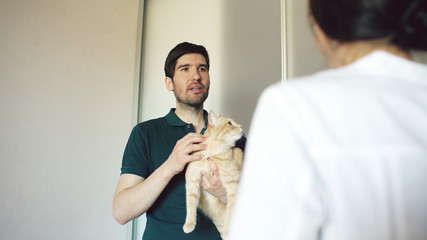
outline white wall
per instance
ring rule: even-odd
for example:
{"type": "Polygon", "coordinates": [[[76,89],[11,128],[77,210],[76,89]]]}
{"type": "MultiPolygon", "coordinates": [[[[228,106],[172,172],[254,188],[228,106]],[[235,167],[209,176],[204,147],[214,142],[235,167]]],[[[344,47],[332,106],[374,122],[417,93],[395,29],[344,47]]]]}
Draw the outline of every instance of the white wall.
{"type": "Polygon", "coordinates": [[[41,0],[35,1],[13,0],[0,0],[0,179],[0,239],[14,240],[29,239],[61,239],[65,240],[122,239],[126,238],[126,227],[116,223],[112,216],[112,198],[117,183],[123,150],[130,130],[134,123],[135,62],[137,49],[138,15],[139,1],[89,0],[41,0]]]}

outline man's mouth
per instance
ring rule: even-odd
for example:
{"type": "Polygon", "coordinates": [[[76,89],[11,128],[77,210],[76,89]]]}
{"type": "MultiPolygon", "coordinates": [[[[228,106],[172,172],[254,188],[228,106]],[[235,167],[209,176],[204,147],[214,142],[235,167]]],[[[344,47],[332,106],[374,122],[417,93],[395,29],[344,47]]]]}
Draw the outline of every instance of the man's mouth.
{"type": "Polygon", "coordinates": [[[202,91],[203,87],[199,85],[197,86],[193,86],[190,88],[189,89],[190,91],[194,93],[198,93],[202,91]]]}

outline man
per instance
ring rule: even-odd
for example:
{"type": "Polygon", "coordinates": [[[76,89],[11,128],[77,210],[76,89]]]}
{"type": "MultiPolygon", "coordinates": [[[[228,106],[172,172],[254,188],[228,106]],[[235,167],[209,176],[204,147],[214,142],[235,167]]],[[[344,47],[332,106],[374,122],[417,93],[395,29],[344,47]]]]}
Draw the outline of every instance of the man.
{"type": "MultiPolygon", "coordinates": [[[[164,117],[140,123],[133,129],[124,153],[121,174],[114,198],[113,211],[114,216],[121,225],[147,212],[147,223],[143,239],[222,239],[211,220],[199,212],[196,228],[191,234],[185,234],[182,229],[185,219],[186,210],[185,197],[185,168],[187,163],[194,161],[201,160],[203,156],[190,154],[205,149],[206,145],[200,143],[204,141],[203,133],[207,126],[207,112],[203,110],[203,105],[208,96],[210,84],[209,67],[209,58],[206,49],[202,46],[184,42],[172,49],[167,57],[165,64],[165,84],[167,89],[174,92],[176,100],[176,108],[172,110],[164,117]]],[[[205,190],[225,202],[226,198],[226,191],[221,182],[218,169],[214,162],[210,160],[213,175],[204,174],[202,185],[205,190]]],[[[235,145],[244,147],[245,137],[235,145]]]]}

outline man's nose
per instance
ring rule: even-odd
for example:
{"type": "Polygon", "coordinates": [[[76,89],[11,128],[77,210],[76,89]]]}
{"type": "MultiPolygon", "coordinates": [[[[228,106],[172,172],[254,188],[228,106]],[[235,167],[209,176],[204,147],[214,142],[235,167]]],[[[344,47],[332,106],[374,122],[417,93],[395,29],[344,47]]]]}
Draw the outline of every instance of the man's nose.
{"type": "Polygon", "coordinates": [[[201,75],[198,69],[195,69],[192,74],[192,80],[199,81],[201,79],[201,75]]]}

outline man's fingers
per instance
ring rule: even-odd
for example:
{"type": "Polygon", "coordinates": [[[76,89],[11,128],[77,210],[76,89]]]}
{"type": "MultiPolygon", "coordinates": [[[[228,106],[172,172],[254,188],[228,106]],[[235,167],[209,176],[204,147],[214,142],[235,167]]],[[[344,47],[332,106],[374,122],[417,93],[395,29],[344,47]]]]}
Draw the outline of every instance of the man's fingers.
{"type": "Polygon", "coordinates": [[[215,173],[219,172],[218,171],[218,168],[214,160],[209,157],[208,160],[211,170],[215,173]]]}
{"type": "Polygon", "coordinates": [[[198,161],[203,159],[204,157],[204,155],[202,154],[195,154],[191,155],[187,155],[189,156],[187,158],[188,162],[198,161]]]}
{"type": "Polygon", "coordinates": [[[210,178],[211,178],[211,175],[208,173],[204,171],[203,170],[202,177],[202,184],[204,189],[206,190],[210,188],[210,186],[212,186],[213,185],[210,178]]]}
{"type": "Polygon", "coordinates": [[[182,143],[185,146],[192,144],[199,143],[203,142],[205,139],[206,138],[202,135],[198,133],[189,133],[186,135],[181,139],[178,142],[182,143]]]}
{"type": "Polygon", "coordinates": [[[173,151],[174,154],[179,156],[180,160],[183,156],[184,158],[193,153],[196,152],[203,150],[207,148],[207,144],[201,144],[204,140],[205,142],[205,138],[203,135],[196,133],[189,133],[179,140],[177,142],[173,151]]]}
{"type": "Polygon", "coordinates": [[[206,144],[193,144],[189,146],[188,153],[198,152],[199,151],[204,150],[208,147],[207,146],[206,144]]]}

